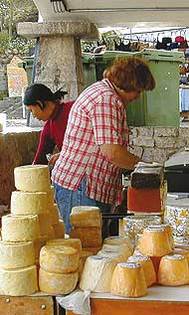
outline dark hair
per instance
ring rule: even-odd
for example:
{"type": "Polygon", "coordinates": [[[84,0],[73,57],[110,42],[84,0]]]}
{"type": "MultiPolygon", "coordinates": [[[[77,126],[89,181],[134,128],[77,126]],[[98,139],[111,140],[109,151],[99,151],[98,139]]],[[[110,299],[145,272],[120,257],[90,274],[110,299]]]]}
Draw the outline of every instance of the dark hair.
{"type": "Polygon", "coordinates": [[[55,101],[59,100],[64,97],[65,94],[67,94],[67,92],[61,90],[63,89],[61,88],[54,93],[51,90],[51,89],[44,85],[43,84],[35,83],[26,88],[25,94],[24,97],[24,105],[28,106],[31,105],[38,105],[43,109],[45,106],[44,101],[55,101]]]}
{"type": "Polygon", "coordinates": [[[147,64],[143,59],[135,57],[130,57],[126,58],[122,57],[115,60],[111,66],[104,71],[104,77],[108,78],[111,82],[112,82],[119,88],[128,92],[133,91],[137,91],[152,90],[155,88],[155,81],[153,76],[147,64]]]}

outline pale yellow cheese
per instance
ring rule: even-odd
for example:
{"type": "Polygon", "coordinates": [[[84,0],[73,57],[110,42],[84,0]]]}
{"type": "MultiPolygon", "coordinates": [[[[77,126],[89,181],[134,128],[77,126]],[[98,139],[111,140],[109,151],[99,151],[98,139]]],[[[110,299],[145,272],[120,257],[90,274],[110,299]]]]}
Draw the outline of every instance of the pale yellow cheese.
{"type": "Polygon", "coordinates": [[[91,252],[91,255],[95,255],[101,250],[101,246],[99,247],[83,247],[83,250],[89,252],[91,252]]]}
{"type": "Polygon", "coordinates": [[[136,263],[131,263],[127,262],[129,263],[118,263],[113,273],[111,285],[111,293],[113,294],[122,296],[127,297],[139,297],[143,296],[147,294],[147,287],[146,283],[143,269],[140,264],[136,263]]]}
{"type": "Polygon", "coordinates": [[[102,225],[102,217],[100,209],[98,207],[86,206],[76,206],[78,207],[73,207],[71,212],[70,219],[72,225],[76,227],[101,227],[102,225]]]}
{"type": "Polygon", "coordinates": [[[178,286],[182,285],[189,284],[189,270],[188,263],[186,257],[183,256],[178,254],[173,254],[175,255],[167,255],[161,258],[161,259],[158,272],[158,283],[162,285],[169,286],[178,286]]]}
{"type": "Polygon", "coordinates": [[[85,290],[83,291],[88,290],[92,292],[110,292],[112,275],[116,265],[116,262],[108,258],[106,258],[98,256],[89,256],[86,260],[79,284],[80,289],[85,290]]]}
{"type": "MultiPolygon", "coordinates": [[[[49,214],[47,211],[46,213],[42,213],[38,214],[39,223],[40,231],[40,236],[43,237],[47,235],[51,235],[51,229],[52,229],[50,221],[49,214]]],[[[54,230],[53,232],[53,237],[54,235],[54,230]]]]}
{"type": "Polygon", "coordinates": [[[54,246],[56,245],[61,246],[66,246],[74,248],[78,251],[79,255],[81,255],[82,247],[81,241],[80,239],[76,239],[72,238],[63,239],[59,238],[61,239],[54,239],[47,242],[48,247],[49,245],[54,246]]]}
{"type": "Polygon", "coordinates": [[[61,246],[49,246],[47,245],[43,247],[42,248],[40,252],[40,265],[42,269],[48,271],[48,272],[63,273],[67,273],[74,272],[78,269],[79,265],[79,254],[77,250],[71,247],[61,246]]]}
{"type": "Polygon", "coordinates": [[[35,263],[35,256],[34,247],[31,241],[26,242],[12,243],[4,241],[0,241],[0,268],[7,269],[21,268],[36,264],[35,263]]]}
{"type": "Polygon", "coordinates": [[[81,240],[82,246],[87,248],[90,247],[100,247],[102,244],[102,239],[101,228],[96,227],[92,227],[86,228],[88,227],[81,228],[77,227],[73,229],[72,229],[70,233],[70,237],[73,238],[78,238],[81,240]]]}
{"type": "Polygon", "coordinates": [[[29,215],[25,216],[21,215],[14,215],[8,214],[10,215],[3,216],[2,219],[2,240],[5,241],[10,241],[14,242],[21,241],[28,241],[38,239],[40,235],[39,221],[37,215],[29,215]]]}
{"type": "Polygon", "coordinates": [[[57,224],[53,225],[54,232],[55,234],[55,238],[64,238],[65,230],[64,224],[63,220],[60,220],[59,218],[59,222],[57,224]]]}
{"type": "Polygon", "coordinates": [[[60,273],[51,273],[46,271],[41,268],[39,270],[39,287],[42,292],[46,292],[46,293],[59,295],[64,294],[68,294],[72,292],[76,287],[78,280],[78,272],[70,273],[66,274],[60,273]]]}
{"type": "Polygon", "coordinates": [[[119,252],[119,251],[117,252],[109,250],[100,250],[97,254],[98,256],[111,259],[115,262],[118,263],[122,262],[126,262],[128,258],[128,254],[123,252],[119,252]]]}
{"type": "Polygon", "coordinates": [[[154,269],[154,267],[152,261],[148,256],[137,255],[135,256],[131,256],[128,258],[128,262],[137,262],[141,265],[143,269],[146,282],[147,286],[148,287],[149,287],[155,283],[156,283],[156,273],[154,269]]]}
{"type": "Polygon", "coordinates": [[[88,257],[93,255],[90,251],[82,250],[79,261],[79,265],[78,272],[80,277],[81,277],[81,273],[82,274],[85,263],[85,262],[88,257]]]}
{"type": "Polygon", "coordinates": [[[30,295],[38,291],[37,278],[37,273],[36,266],[33,266],[35,265],[27,267],[18,269],[14,269],[10,270],[0,269],[0,294],[2,295],[19,296],[30,295]]]}
{"type": "Polygon", "coordinates": [[[11,197],[11,213],[17,215],[37,214],[46,213],[48,212],[49,204],[49,194],[46,192],[31,192],[13,191],[11,197]]]}
{"type": "Polygon", "coordinates": [[[16,188],[21,191],[28,192],[44,192],[42,191],[49,192],[50,190],[50,178],[49,169],[47,165],[29,165],[25,166],[21,166],[14,169],[15,185],[16,188]]]}
{"type": "Polygon", "coordinates": [[[46,244],[47,238],[45,237],[40,237],[40,238],[35,240],[32,242],[33,244],[35,255],[36,262],[37,261],[39,261],[39,257],[41,248],[46,244]]]}
{"type": "Polygon", "coordinates": [[[132,249],[131,251],[131,247],[124,243],[119,245],[117,245],[105,244],[107,243],[103,244],[102,249],[102,250],[106,251],[119,252],[123,254],[128,257],[132,255],[133,251],[132,249]]]}
{"type": "Polygon", "coordinates": [[[140,252],[144,255],[157,257],[161,257],[172,252],[172,246],[169,239],[167,231],[164,227],[155,226],[153,227],[149,227],[144,230],[143,233],[140,238],[138,248],[140,252]]]}

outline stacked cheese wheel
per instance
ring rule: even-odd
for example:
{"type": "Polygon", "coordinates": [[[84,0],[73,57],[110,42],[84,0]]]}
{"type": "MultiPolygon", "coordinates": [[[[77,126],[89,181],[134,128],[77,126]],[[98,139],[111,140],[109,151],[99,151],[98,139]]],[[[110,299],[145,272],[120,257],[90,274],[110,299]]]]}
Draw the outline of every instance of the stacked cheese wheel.
{"type": "Polygon", "coordinates": [[[39,286],[41,291],[51,294],[67,294],[73,291],[77,285],[78,279],[79,257],[80,257],[79,252],[76,248],[71,247],[62,245],[60,240],[59,244],[53,243],[49,243],[41,249],[40,256],[39,282],[39,286]]]}
{"type": "Polygon", "coordinates": [[[84,206],[80,206],[76,207],[73,207],[71,213],[70,219],[72,226],[72,230],[70,234],[70,236],[74,238],[78,238],[81,240],[83,249],[86,251],[90,251],[92,254],[96,254],[100,248],[102,244],[102,218],[100,210],[98,207],[84,206]]]}
{"type": "MultiPolygon", "coordinates": [[[[37,268],[36,264],[38,263],[40,250],[47,240],[56,236],[56,227],[59,223],[58,211],[54,204],[54,192],[50,185],[49,171],[47,166],[40,165],[16,167],[14,172],[15,178],[15,185],[18,190],[13,192],[11,198],[11,213],[2,218],[2,240],[0,243],[0,291],[2,294],[15,295],[26,295],[31,294],[38,290],[37,268]]],[[[62,227],[62,234],[60,234],[60,229],[58,229],[58,236],[64,236],[64,230],[62,227]]],[[[60,222],[61,228],[64,223],[60,222]]]]}

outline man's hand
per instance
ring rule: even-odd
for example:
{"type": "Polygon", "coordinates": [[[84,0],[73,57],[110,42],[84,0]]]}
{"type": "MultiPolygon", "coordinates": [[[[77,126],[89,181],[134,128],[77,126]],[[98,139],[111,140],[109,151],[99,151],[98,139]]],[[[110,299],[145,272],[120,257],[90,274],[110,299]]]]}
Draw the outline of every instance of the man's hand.
{"type": "Polygon", "coordinates": [[[57,154],[53,154],[50,159],[49,162],[49,164],[54,166],[55,163],[59,157],[60,153],[55,153],[57,154]]]}

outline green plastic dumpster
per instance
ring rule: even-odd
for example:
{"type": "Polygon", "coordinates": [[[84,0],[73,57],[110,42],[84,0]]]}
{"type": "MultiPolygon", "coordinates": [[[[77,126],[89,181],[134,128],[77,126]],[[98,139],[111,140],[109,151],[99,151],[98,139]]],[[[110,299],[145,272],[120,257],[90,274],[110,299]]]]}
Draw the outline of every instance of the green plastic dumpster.
{"type": "Polygon", "coordinates": [[[97,55],[86,53],[83,54],[83,63],[85,87],[96,81],[101,79],[103,72],[112,62],[117,57],[125,57],[136,56],[142,58],[147,61],[156,81],[156,88],[152,91],[144,92],[138,100],[128,105],[127,114],[128,124],[131,126],[152,126],[175,127],[179,127],[180,122],[179,101],[179,72],[178,68],[180,64],[184,62],[184,52],[173,51],[155,50],[146,49],[142,51],[135,53],[128,52],[108,51],[103,54],[97,55]]]}

